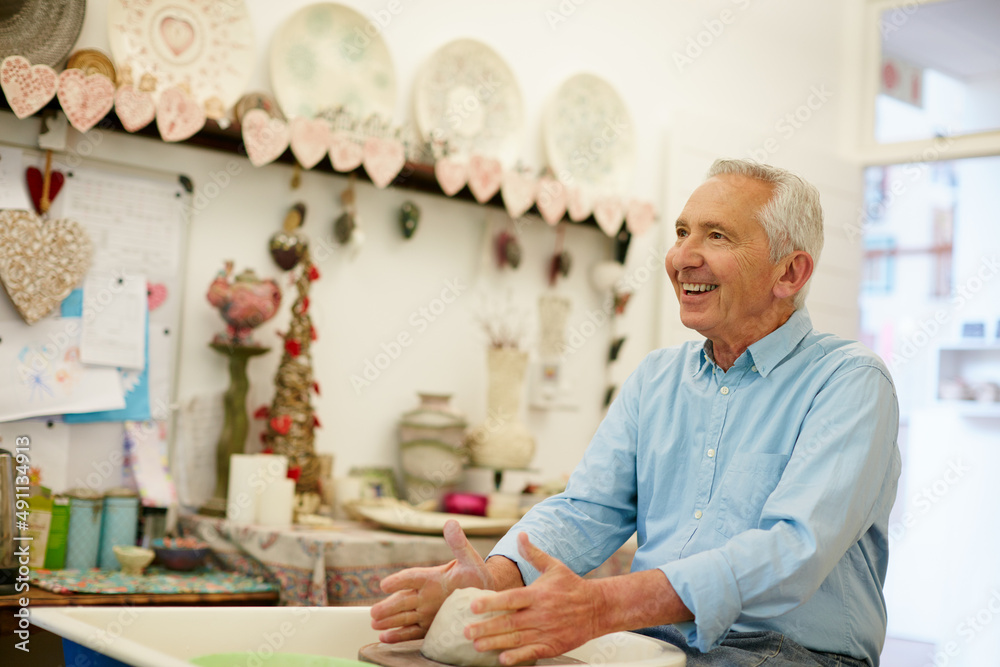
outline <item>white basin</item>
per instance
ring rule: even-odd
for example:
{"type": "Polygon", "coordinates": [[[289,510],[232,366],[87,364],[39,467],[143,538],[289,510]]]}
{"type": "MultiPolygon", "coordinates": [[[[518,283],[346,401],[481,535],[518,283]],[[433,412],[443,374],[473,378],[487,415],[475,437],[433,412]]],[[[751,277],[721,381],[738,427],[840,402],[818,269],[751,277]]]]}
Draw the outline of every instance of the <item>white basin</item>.
{"type": "MultiPolygon", "coordinates": [[[[378,641],[376,631],[370,629],[370,607],[109,607],[36,607],[31,610],[31,622],[64,638],[134,667],[190,667],[189,659],[207,654],[249,651],[263,657],[279,652],[315,654],[356,660],[359,647],[378,641]]],[[[655,639],[630,633],[614,633],[591,641],[566,655],[587,662],[609,667],[685,667],[685,656],[677,648],[655,639]]]]}

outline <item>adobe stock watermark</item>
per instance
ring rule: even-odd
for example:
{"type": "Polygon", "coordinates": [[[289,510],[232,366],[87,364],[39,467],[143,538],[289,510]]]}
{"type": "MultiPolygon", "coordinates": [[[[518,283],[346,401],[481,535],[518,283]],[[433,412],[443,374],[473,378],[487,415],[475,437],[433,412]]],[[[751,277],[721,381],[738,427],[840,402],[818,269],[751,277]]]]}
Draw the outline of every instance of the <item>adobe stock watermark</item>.
{"type": "Polygon", "coordinates": [[[186,222],[191,222],[195,214],[205,212],[222,193],[226,189],[233,183],[234,179],[243,173],[243,166],[239,160],[229,160],[224,169],[209,171],[208,177],[203,186],[195,188],[195,192],[183,209],[182,213],[186,222]]]}
{"type": "MultiPolygon", "coordinates": [[[[683,49],[672,51],[672,59],[679,73],[683,73],[685,69],[689,67],[709,49],[724,32],[726,28],[736,22],[738,14],[731,9],[727,8],[722,10],[716,18],[702,20],[703,29],[687,39],[683,49]]],[[[751,5],[751,0],[731,0],[732,4],[736,6],[740,11],[745,11],[751,5]]]]}
{"type": "Polygon", "coordinates": [[[921,667],[947,667],[975,637],[987,630],[988,626],[992,625],[1000,613],[1000,590],[994,588],[988,592],[990,596],[985,604],[974,613],[968,615],[955,626],[954,635],[958,635],[964,643],[952,639],[944,643],[939,650],[934,653],[930,662],[926,663],[921,667]]]}
{"type": "Polygon", "coordinates": [[[950,301],[950,309],[938,309],[932,317],[921,320],[913,332],[905,336],[898,349],[894,349],[890,358],[887,362],[893,369],[897,369],[913,360],[943,329],[953,318],[959,312],[979,294],[987,283],[1000,273],[1000,261],[996,256],[982,259],[978,269],[962,283],[956,287],[955,292],[950,301]]]}
{"type": "Polygon", "coordinates": [[[383,8],[372,11],[369,20],[361,27],[355,26],[348,39],[342,40],[341,51],[345,58],[352,61],[361,59],[370,45],[403,11],[403,3],[399,0],[389,0],[383,8]]]}
{"type": "Polygon", "coordinates": [[[865,229],[875,220],[881,219],[897,200],[909,191],[910,187],[918,181],[927,170],[929,162],[938,161],[956,143],[949,128],[944,136],[937,137],[920,154],[911,156],[910,160],[903,165],[903,178],[894,178],[886,189],[885,197],[872,208],[859,207],[855,221],[843,225],[844,232],[850,242],[855,243],[864,236],[865,229]]]}
{"type": "Polygon", "coordinates": [[[552,9],[547,9],[544,13],[545,18],[550,28],[554,32],[562,24],[569,20],[576,12],[578,7],[584,6],[589,0],[562,0],[552,9]]]}
{"type": "MultiPolygon", "coordinates": [[[[477,135],[486,127],[486,112],[483,105],[489,101],[501,87],[502,83],[496,78],[493,72],[488,72],[480,75],[472,85],[457,85],[449,95],[448,104],[445,113],[445,119],[449,126],[461,136],[470,137],[477,135]]],[[[444,138],[445,133],[443,128],[439,127],[432,130],[432,139],[439,140],[444,138]]]]}
{"type": "Polygon", "coordinates": [[[362,391],[376,381],[389,366],[402,355],[403,351],[414,343],[417,337],[425,332],[468,288],[459,278],[447,279],[438,296],[412,312],[407,320],[412,329],[399,332],[393,339],[380,345],[381,351],[364,360],[363,368],[360,374],[351,374],[350,381],[356,395],[360,395],[362,391]]]}
{"type": "Polygon", "coordinates": [[[814,114],[824,107],[833,94],[824,84],[810,86],[809,93],[803,103],[777,120],[773,128],[778,136],[771,136],[764,140],[759,148],[751,149],[748,154],[752,160],[763,163],[768,162],[769,157],[781,151],[782,142],[790,139],[807,123],[813,118],[814,114]]]}
{"type": "Polygon", "coordinates": [[[939,478],[924,486],[911,496],[911,502],[915,509],[905,511],[899,520],[888,525],[888,534],[891,541],[897,541],[903,538],[908,530],[916,524],[919,518],[929,513],[937,503],[947,496],[952,488],[959,483],[972,468],[959,460],[953,459],[948,461],[948,468],[939,478]]]}
{"type": "Polygon", "coordinates": [[[900,30],[918,10],[920,6],[934,0],[911,0],[910,2],[892,9],[881,12],[879,17],[878,24],[879,32],[883,40],[887,40],[894,33],[900,30]]]}

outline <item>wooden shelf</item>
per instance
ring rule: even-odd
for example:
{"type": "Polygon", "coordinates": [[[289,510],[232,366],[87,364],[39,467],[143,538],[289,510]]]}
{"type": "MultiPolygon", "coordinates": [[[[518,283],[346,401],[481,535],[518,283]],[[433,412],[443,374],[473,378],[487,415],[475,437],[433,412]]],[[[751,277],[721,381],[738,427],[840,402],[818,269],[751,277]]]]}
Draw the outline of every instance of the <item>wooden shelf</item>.
{"type": "MultiPolygon", "coordinates": [[[[451,199],[479,204],[467,186],[451,197],[446,196],[435,178],[433,165],[408,161],[390,187],[437,195],[451,199]]],[[[208,120],[204,128],[193,136],[179,144],[199,147],[236,155],[248,160],[240,129],[235,123],[224,129],[214,120],[208,120]]],[[[162,142],[155,121],[135,133],[126,132],[116,114],[112,110],[94,129],[113,131],[162,142]]],[[[332,166],[329,156],[325,156],[311,171],[347,176],[353,173],[359,180],[372,181],[361,166],[352,172],[337,172],[332,166]]],[[[295,158],[289,148],[275,162],[290,165],[295,165],[295,158]]],[[[499,191],[491,200],[482,205],[500,209],[505,208],[499,191]]],[[[55,98],[43,110],[62,111],[55,98]]],[[[592,216],[577,224],[597,227],[596,221],[592,216]]],[[[11,110],[5,97],[0,94],[0,110],[11,110]]],[[[534,204],[527,214],[540,215],[534,204]]],[[[564,217],[563,222],[571,222],[568,217],[564,217]]],[[[622,231],[628,236],[627,229],[622,231]]]]}

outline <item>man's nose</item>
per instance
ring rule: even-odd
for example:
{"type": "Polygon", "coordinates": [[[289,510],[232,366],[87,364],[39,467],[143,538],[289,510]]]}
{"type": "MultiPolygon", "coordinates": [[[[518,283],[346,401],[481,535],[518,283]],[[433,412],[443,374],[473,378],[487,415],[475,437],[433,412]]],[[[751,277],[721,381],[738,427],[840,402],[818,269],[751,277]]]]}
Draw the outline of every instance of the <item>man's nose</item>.
{"type": "Polygon", "coordinates": [[[679,271],[700,266],[703,262],[700,244],[690,236],[678,240],[678,243],[672,248],[668,254],[668,259],[675,271],[679,271]]]}

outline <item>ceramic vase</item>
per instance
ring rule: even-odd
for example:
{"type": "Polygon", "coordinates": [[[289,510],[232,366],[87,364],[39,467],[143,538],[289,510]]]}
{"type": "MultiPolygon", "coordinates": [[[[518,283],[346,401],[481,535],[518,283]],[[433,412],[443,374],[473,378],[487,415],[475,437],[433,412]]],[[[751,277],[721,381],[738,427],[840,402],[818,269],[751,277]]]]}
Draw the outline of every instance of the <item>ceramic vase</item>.
{"type": "Polygon", "coordinates": [[[497,469],[526,469],[534,456],[535,440],[519,417],[528,358],[528,353],[510,348],[490,348],[488,352],[488,406],[487,419],[470,433],[467,440],[473,465],[497,469]]]}
{"type": "Polygon", "coordinates": [[[466,459],[464,444],[467,423],[463,415],[450,404],[451,397],[447,394],[418,393],[419,405],[414,409],[403,414],[399,424],[399,453],[407,501],[416,505],[431,500],[439,503],[445,492],[453,489],[461,476],[466,459]]]}

